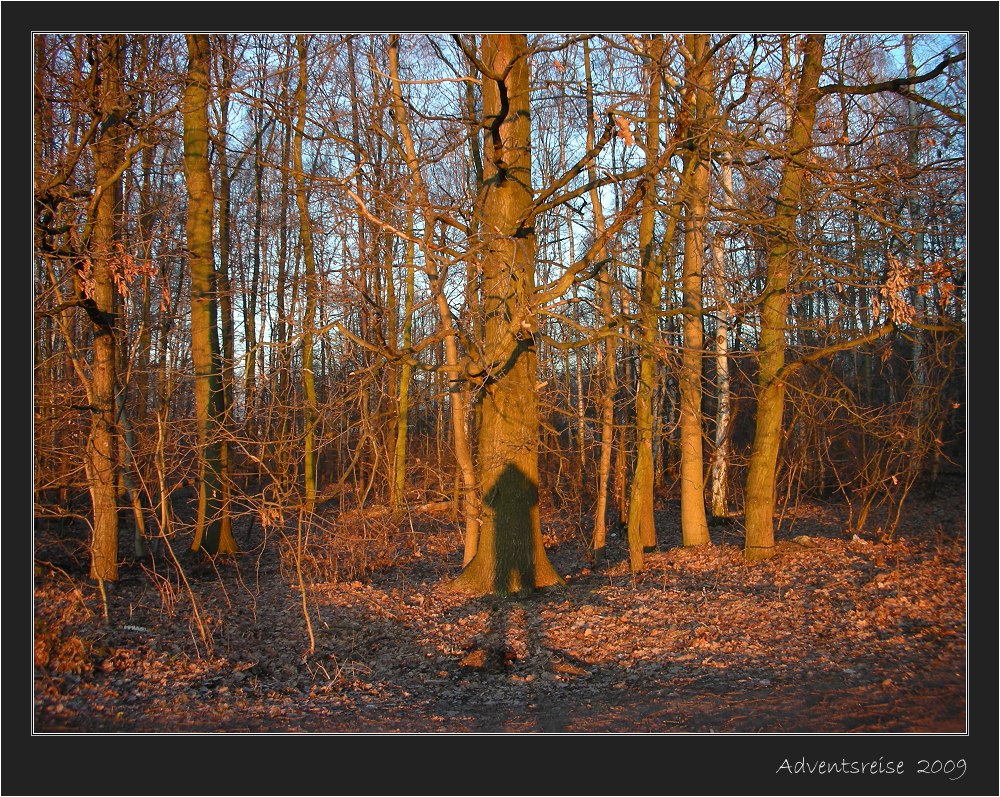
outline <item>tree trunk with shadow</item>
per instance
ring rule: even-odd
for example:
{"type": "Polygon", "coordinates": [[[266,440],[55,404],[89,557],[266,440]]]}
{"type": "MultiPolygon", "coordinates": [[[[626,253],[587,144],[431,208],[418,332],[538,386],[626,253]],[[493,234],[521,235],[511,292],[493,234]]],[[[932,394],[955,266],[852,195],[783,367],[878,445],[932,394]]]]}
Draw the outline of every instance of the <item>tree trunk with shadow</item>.
{"type": "Polygon", "coordinates": [[[538,510],[538,426],[536,385],[537,359],[534,338],[536,328],[531,306],[534,289],[535,241],[531,181],[529,93],[529,59],[526,36],[515,34],[484,35],[482,49],[484,126],[487,130],[484,163],[482,287],[485,318],[483,360],[470,376],[480,383],[481,419],[479,430],[479,478],[483,493],[482,521],[476,553],[452,585],[456,590],[478,594],[527,594],[535,589],[562,583],[547,557],[542,540],[538,510]]]}

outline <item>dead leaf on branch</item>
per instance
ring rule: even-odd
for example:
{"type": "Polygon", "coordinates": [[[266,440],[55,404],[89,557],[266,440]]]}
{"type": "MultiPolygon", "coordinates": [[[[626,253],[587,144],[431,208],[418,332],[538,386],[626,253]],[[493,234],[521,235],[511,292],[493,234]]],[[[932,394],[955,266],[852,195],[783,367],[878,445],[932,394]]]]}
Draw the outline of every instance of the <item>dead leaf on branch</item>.
{"type": "Polygon", "coordinates": [[[618,137],[625,141],[626,144],[630,146],[634,146],[635,142],[633,134],[630,127],[630,122],[625,118],[618,115],[613,116],[617,129],[617,133],[618,137]]]}

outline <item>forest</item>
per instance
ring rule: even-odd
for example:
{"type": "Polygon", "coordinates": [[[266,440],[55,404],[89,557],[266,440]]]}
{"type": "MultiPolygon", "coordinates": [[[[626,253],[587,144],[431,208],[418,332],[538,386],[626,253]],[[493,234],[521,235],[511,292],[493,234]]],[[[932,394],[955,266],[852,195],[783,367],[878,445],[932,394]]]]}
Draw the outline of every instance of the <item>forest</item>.
{"type": "MultiPolygon", "coordinates": [[[[33,33],[32,390],[33,728],[36,733],[461,733],[582,732],[961,733],[966,730],[966,336],[967,312],[966,35],[939,33],[458,33],[33,33]]],[[[934,775],[942,784],[965,774],[969,761],[948,758],[934,775]]]]}

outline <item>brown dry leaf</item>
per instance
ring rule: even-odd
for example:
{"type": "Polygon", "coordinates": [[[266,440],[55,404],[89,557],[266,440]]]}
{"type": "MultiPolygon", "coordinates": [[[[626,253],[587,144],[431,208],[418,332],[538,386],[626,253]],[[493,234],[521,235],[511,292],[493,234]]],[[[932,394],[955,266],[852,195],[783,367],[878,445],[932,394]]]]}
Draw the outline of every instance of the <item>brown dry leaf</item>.
{"type": "Polygon", "coordinates": [[[589,671],[569,663],[559,662],[553,663],[553,672],[564,674],[578,676],[585,676],[590,674],[589,671]]]}
{"type": "Polygon", "coordinates": [[[616,124],[618,137],[625,141],[627,145],[632,146],[636,144],[631,130],[629,121],[625,118],[621,116],[615,115],[614,118],[616,124]]]}

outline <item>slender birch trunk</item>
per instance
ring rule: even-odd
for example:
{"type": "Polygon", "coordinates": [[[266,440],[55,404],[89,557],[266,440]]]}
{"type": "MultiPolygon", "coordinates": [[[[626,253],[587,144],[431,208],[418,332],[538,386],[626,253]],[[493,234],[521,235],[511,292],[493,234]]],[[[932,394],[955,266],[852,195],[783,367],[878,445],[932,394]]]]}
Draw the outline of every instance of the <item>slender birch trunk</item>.
{"type": "MultiPolygon", "coordinates": [[[[731,395],[728,354],[729,314],[729,300],[727,292],[727,279],[725,230],[720,229],[712,237],[712,247],[715,272],[713,283],[715,295],[717,323],[715,332],[716,408],[714,447],[711,468],[711,493],[712,515],[717,518],[728,517],[728,469],[731,414],[731,395]]],[[[730,207],[732,203],[732,188],[731,165],[724,155],[720,167],[720,176],[725,206],[730,207]]]]}

